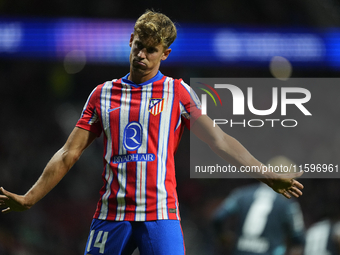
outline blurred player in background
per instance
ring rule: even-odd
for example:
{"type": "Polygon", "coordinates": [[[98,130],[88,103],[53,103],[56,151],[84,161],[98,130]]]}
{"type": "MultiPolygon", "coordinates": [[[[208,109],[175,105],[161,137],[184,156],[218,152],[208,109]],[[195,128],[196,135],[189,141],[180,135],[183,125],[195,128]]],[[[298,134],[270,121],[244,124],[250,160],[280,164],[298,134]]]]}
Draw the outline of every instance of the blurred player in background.
{"type": "MultiPolygon", "coordinates": [[[[80,119],[65,144],[50,160],[39,179],[25,195],[21,196],[8,192],[1,187],[0,206],[4,207],[4,213],[29,209],[57,185],[79,158],[84,150],[102,133],[104,138],[104,153],[103,157],[104,171],[102,175],[104,184],[100,192],[100,199],[97,205],[84,254],[96,255],[101,254],[130,254],[138,247],[141,254],[149,255],[156,254],[169,254],[180,255],[185,253],[182,230],[180,224],[174,165],[174,156],[185,125],[213,149],[217,154],[235,166],[263,166],[238,141],[224,133],[219,127],[214,127],[211,118],[200,114],[200,103],[195,93],[190,92],[190,87],[180,79],[174,79],[163,75],[159,70],[161,62],[167,59],[171,51],[170,47],[177,35],[176,28],[172,21],[163,14],[147,10],[136,22],[130,38],[130,73],[121,78],[110,81],[96,87],[89,96],[80,119]]],[[[255,173],[254,177],[259,179],[277,192],[288,198],[301,195],[303,186],[294,179],[298,174],[283,177],[274,173],[268,172],[264,174],[255,173]]]]}
{"type": "MultiPolygon", "coordinates": [[[[304,223],[302,213],[299,205],[296,201],[284,199],[265,185],[261,184],[253,184],[235,190],[230,194],[216,211],[213,217],[213,227],[219,244],[219,248],[226,252],[231,250],[231,254],[236,255],[282,255],[286,254],[293,255],[302,255],[304,240],[304,223]],[[236,220],[226,231],[224,227],[226,222],[231,221],[232,219],[236,220]],[[233,232],[230,228],[234,228],[233,232]]],[[[289,166],[294,163],[282,155],[271,159],[267,164],[273,166],[289,166]]]]}
{"type": "Polygon", "coordinates": [[[315,223],[308,228],[306,234],[306,239],[304,251],[304,255],[340,255],[340,216],[339,203],[333,202],[332,204],[324,205],[321,202],[320,206],[325,210],[323,219],[315,223]]]}

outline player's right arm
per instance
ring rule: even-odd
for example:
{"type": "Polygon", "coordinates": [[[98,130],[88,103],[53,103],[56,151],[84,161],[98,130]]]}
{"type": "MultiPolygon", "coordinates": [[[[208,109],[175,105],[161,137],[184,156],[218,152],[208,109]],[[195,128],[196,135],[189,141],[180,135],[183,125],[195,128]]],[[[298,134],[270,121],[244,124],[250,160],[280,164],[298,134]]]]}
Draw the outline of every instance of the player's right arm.
{"type": "Polygon", "coordinates": [[[63,147],[55,153],[46,166],[43,172],[37,181],[25,195],[18,195],[7,191],[1,187],[0,202],[0,207],[3,208],[2,213],[7,213],[13,211],[23,211],[29,209],[54,188],[67,173],[79,158],[83,152],[93,141],[97,136],[92,132],[76,127],[75,127],[71,133],[63,147]]]}
{"type": "MultiPolygon", "coordinates": [[[[211,149],[218,155],[225,160],[236,167],[245,166],[256,166],[260,169],[265,166],[254,157],[249,152],[239,141],[225,133],[218,125],[214,126],[212,120],[207,115],[203,115],[196,119],[191,127],[191,131],[200,139],[204,142],[208,144],[211,149]]],[[[263,173],[261,172],[248,173],[253,177],[265,183],[275,191],[290,199],[292,195],[298,197],[302,195],[301,189],[303,189],[303,185],[294,179],[302,175],[302,173],[282,174],[277,174],[273,172],[267,171],[263,173]]]]}

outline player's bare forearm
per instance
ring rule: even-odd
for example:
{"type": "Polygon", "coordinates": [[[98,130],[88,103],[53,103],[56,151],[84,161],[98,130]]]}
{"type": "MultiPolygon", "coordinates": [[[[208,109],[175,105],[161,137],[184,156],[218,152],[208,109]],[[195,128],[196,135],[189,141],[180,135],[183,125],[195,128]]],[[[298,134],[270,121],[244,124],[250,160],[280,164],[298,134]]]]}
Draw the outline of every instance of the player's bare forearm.
{"type": "Polygon", "coordinates": [[[29,191],[24,195],[26,201],[26,206],[29,208],[35,204],[54,188],[67,173],[73,165],[78,159],[80,155],[74,155],[63,147],[58,151],[55,154],[48,163],[45,168],[41,176],[29,191]]]}
{"type": "Polygon", "coordinates": [[[42,174],[37,181],[32,187],[25,195],[21,196],[7,191],[3,188],[1,188],[0,202],[0,206],[5,207],[2,211],[4,213],[12,211],[22,211],[26,210],[30,208],[40,200],[57,185],[58,182],[63,178],[70,168],[71,161],[70,161],[65,153],[64,148],[61,148],[51,159],[45,168],[42,174]]]}
{"type": "MultiPolygon", "coordinates": [[[[206,142],[215,153],[228,162],[238,167],[245,166],[254,166],[259,169],[265,169],[264,165],[249,153],[249,151],[239,142],[234,138],[225,133],[217,126],[213,127],[213,121],[207,116],[205,115],[198,118],[191,128],[191,131],[199,138],[203,141],[206,142]]],[[[263,182],[269,186],[275,191],[282,194],[289,199],[292,195],[298,197],[302,195],[301,189],[303,189],[303,185],[294,179],[302,175],[302,173],[298,173],[281,175],[267,171],[255,171],[247,173],[253,177],[263,182]]]]}
{"type": "Polygon", "coordinates": [[[222,158],[231,164],[237,166],[235,167],[248,166],[257,166],[260,168],[262,164],[252,156],[248,150],[240,143],[234,138],[224,133],[224,134],[219,137],[221,138],[212,143],[208,144],[213,151],[222,158]]]}
{"type": "Polygon", "coordinates": [[[7,191],[1,188],[0,201],[0,207],[5,208],[1,212],[6,213],[12,211],[23,211],[30,208],[40,200],[54,188],[67,173],[78,159],[86,147],[95,139],[95,135],[88,131],[79,128],[75,128],[62,148],[55,153],[46,166],[43,172],[37,181],[25,195],[21,196],[7,191]]]}
{"type": "MultiPolygon", "coordinates": [[[[213,151],[222,158],[228,162],[238,167],[243,166],[256,166],[260,167],[262,164],[252,156],[246,148],[239,142],[234,138],[223,132],[217,124],[214,128],[212,120],[207,116],[205,115],[198,118],[198,119],[191,128],[191,131],[199,138],[203,141],[206,142],[213,151]]],[[[262,177],[261,175],[256,177],[262,177]]]]}
{"type": "Polygon", "coordinates": [[[302,189],[304,188],[302,184],[294,179],[299,177],[303,174],[302,172],[283,174],[279,174],[269,171],[265,165],[260,162],[249,153],[238,141],[231,137],[225,134],[224,139],[219,140],[221,144],[217,146],[219,149],[212,148],[214,151],[228,162],[237,166],[255,166],[256,171],[252,171],[248,173],[252,177],[266,184],[274,190],[274,191],[283,195],[287,198],[291,198],[291,196],[298,197],[302,195],[302,189]],[[224,148],[222,144],[228,144],[224,148]]]}

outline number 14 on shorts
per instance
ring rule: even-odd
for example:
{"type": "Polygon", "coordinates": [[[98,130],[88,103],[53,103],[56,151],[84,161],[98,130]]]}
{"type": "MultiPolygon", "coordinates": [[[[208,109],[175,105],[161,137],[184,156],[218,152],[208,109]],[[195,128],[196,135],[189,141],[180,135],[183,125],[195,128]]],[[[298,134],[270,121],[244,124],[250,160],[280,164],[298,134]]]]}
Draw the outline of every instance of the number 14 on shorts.
{"type": "MultiPolygon", "coordinates": [[[[99,248],[99,253],[104,254],[106,241],[107,241],[108,235],[109,232],[99,231],[95,240],[93,247],[99,248]]],[[[90,236],[87,248],[87,252],[89,252],[91,248],[92,243],[95,232],[95,230],[93,230],[90,232],[90,236]]]]}

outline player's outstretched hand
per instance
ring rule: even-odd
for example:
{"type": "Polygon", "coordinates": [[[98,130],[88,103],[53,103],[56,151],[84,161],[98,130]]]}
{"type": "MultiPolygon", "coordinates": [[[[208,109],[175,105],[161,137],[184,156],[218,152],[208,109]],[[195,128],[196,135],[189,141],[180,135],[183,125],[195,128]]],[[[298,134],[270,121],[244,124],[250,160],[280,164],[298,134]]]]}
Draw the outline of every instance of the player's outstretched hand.
{"type": "Polygon", "coordinates": [[[29,207],[25,205],[25,201],[24,196],[21,196],[7,191],[3,188],[1,186],[0,191],[0,208],[2,209],[1,212],[4,213],[8,213],[14,211],[23,211],[29,209],[29,207]]]}
{"type": "Polygon", "coordinates": [[[267,185],[271,187],[274,191],[283,195],[287,198],[291,198],[292,196],[297,197],[301,196],[302,194],[303,185],[294,178],[296,178],[300,177],[303,173],[304,172],[297,172],[299,173],[280,174],[276,174],[267,183],[267,185]]]}

